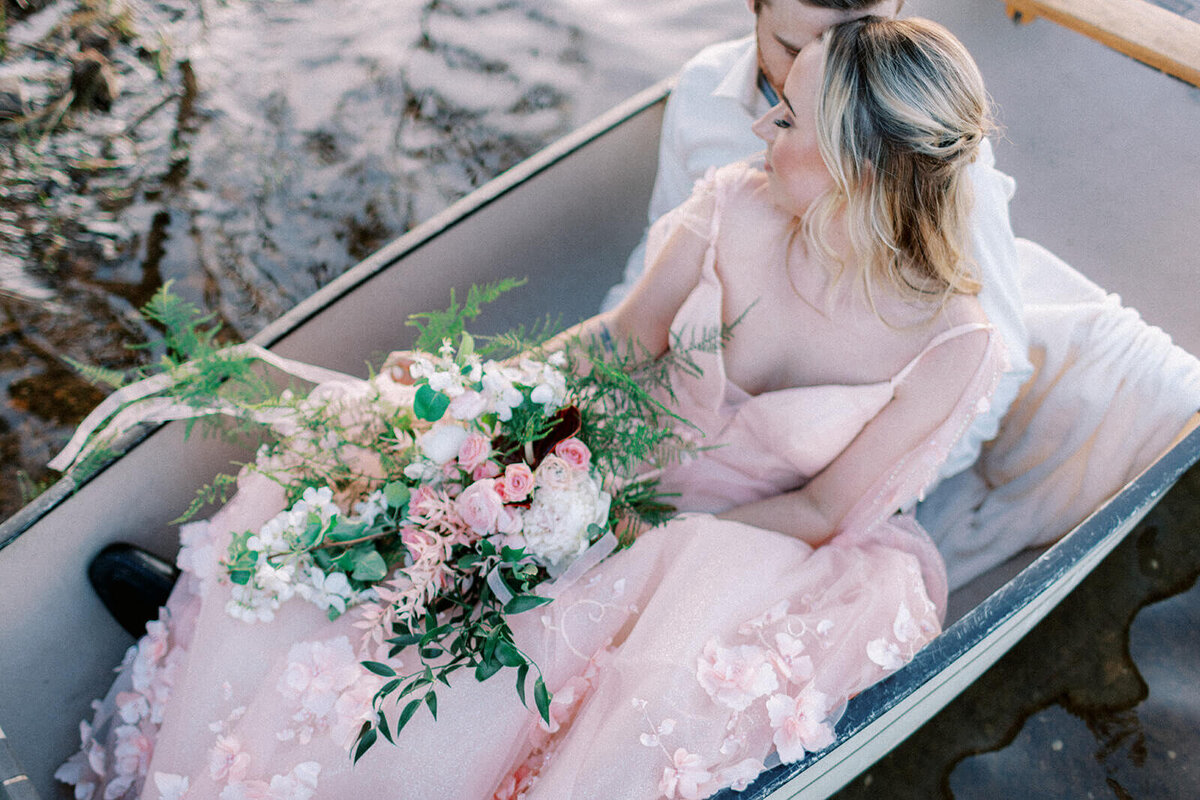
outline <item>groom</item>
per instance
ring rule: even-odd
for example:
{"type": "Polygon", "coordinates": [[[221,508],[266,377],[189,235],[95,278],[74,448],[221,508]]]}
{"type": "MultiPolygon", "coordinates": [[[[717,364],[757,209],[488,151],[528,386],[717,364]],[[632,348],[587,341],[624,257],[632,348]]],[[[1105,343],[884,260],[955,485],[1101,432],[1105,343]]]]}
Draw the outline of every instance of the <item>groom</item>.
{"type": "MultiPolygon", "coordinates": [[[[897,15],[904,0],[746,0],[755,17],[754,34],[741,39],[715,44],[701,51],[683,67],[666,106],[660,141],[658,170],[648,212],[650,224],[689,197],[694,183],[709,169],[761,153],[765,144],[751,131],[751,124],[777,103],[788,72],[798,52],[835,24],[870,15],[891,17],[897,15]]],[[[1010,364],[994,394],[990,410],[981,413],[942,467],[940,477],[947,477],[969,467],[979,455],[981,444],[996,435],[1000,419],[1033,369],[1027,356],[1028,342],[1017,285],[1017,255],[1008,215],[1008,203],[1016,183],[995,168],[991,144],[984,140],[976,162],[969,168],[975,199],[971,225],[973,249],[983,287],[979,297],[985,312],[1006,343],[1010,364]]],[[[644,269],[645,236],[627,262],[623,281],[608,292],[602,307],[611,309],[628,293],[644,269]]]]}

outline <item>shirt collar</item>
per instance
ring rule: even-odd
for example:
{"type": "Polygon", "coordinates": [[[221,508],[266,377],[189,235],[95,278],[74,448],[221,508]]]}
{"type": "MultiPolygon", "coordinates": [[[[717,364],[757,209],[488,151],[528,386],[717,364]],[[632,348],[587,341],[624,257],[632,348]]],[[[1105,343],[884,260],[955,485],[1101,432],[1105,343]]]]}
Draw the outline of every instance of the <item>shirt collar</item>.
{"type": "Polygon", "coordinates": [[[744,50],[734,62],[728,72],[712,92],[713,96],[732,99],[739,103],[750,113],[754,113],[759,101],[757,52],[753,34],[744,40],[745,44],[744,50]]]}

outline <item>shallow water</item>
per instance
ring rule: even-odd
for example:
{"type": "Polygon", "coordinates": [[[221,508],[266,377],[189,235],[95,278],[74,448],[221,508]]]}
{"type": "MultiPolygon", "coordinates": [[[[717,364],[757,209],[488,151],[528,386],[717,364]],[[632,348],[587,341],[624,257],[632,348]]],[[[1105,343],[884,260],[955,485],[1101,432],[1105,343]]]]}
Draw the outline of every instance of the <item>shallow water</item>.
{"type": "MultiPolygon", "coordinates": [[[[133,5],[137,40],[114,46],[112,56],[124,88],[110,112],[74,114],[49,134],[23,133],[0,160],[0,518],[19,507],[22,486],[52,477],[42,466],[102,393],[75,376],[70,360],[129,369],[155,354],[125,348],[156,336],[131,313],[168,279],[179,293],[216,313],[233,337],[246,337],[372,250],[574,127],[672,71],[704,44],[747,32],[751,19],[743,4],[729,0],[355,0],[163,1],[133,5]]],[[[1194,535],[1200,479],[1191,475],[1055,614],[945,712],[844,792],[846,797],[994,797],[1025,793],[1040,797],[1200,797],[1200,778],[1194,765],[1200,717],[1191,684],[1197,672],[1197,650],[1189,639],[1200,614],[1194,535]]],[[[59,3],[10,26],[0,75],[27,78],[29,107],[47,106],[61,82],[63,65],[20,44],[39,42],[63,15],[59,3]]]]}

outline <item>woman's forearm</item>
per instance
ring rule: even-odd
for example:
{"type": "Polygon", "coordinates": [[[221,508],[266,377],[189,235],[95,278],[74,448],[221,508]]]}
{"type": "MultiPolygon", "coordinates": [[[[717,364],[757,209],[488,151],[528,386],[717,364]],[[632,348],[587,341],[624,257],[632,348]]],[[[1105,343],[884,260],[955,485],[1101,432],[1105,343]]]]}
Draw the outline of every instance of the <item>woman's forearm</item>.
{"type": "Polygon", "coordinates": [[[767,530],[773,530],[799,539],[815,547],[824,543],[832,536],[835,524],[802,489],[738,506],[718,514],[718,518],[745,523],[767,530]]]}

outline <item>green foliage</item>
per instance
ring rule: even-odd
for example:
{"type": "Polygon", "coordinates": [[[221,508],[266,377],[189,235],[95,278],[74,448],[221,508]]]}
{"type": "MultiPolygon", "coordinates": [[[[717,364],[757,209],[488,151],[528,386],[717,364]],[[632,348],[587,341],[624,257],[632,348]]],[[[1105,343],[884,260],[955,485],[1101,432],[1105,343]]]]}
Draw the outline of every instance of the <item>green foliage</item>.
{"type": "Polygon", "coordinates": [[[504,279],[484,286],[473,285],[468,291],[466,302],[460,307],[452,288],[449,308],[444,310],[416,313],[410,316],[406,324],[416,327],[420,331],[413,349],[424,352],[437,353],[445,341],[460,342],[468,322],[478,317],[484,305],[493,302],[506,292],[525,284],[526,280],[504,279]]]}
{"type": "MultiPolygon", "coordinates": [[[[154,296],[142,313],[164,329],[165,354],[143,376],[157,371],[172,377],[159,395],[199,409],[224,408],[239,421],[221,432],[231,438],[249,436],[259,449],[253,468],[281,483],[292,506],[308,491],[327,490],[354,498],[373,497],[378,514],[369,520],[316,513],[288,522],[268,554],[249,530],[233,537],[224,562],[232,581],[255,591],[256,570],[267,564],[311,565],[327,575],[342,572],[354,593],[375,586],[416,559],[400,533],[415,525],[428,534],[437,525],[409,515],[413,490],[423,483],[406,470],[419,457],[414,434],[445,418],[450,399],[419,380],[412,408],[394,410],[369,398],[365,422],[334,403],[281,390],[267,379],[253,357],[220,346],[214,319],[170,292],[169,284],[154,296]],[[370,470],[357,466],[364,451],[379,463],[370,470]],[[288,425],[272,429],[272,421],[283,418],[288,425]]],[[[594,469],[612,496],[610,522],[627,515],[655,525],[674,512],[652,480],[637,476],[669,462],[688,446],[679,432],[689,424],[664,404],[672,398],[671,377],[677,374],[699,374],[696,353],[716,351],[729,337],[732,325],[701,331],[688,341],[675,340],[668,355],[656,358],[631,342],[614,350],[597,341],[569,341],[559,373],[566,386],[565,404],[552,410],[532,400],[533,388],[521,385],[522,400],[503,421],[491,411],[475,423],[491,438],[499,465],[523,461],[533,468],[558,442],[575,435],[591,450],[594,469]]],[[[373,700],[378,716],[361,727],[353,751],[357,761],[381,738],[391,742],[424,706],[436,719],[439,689],[461,671],[485,681],[505,669],[515,670],[517,695],[526,704],[532,679],[532,705],[548,722],[551,697],[539,667],[517,646],[506,617],[535,610],[551,601],[535,591],[549,573],[526,549],[496,544],[486,537],[463,543],[460,531],[447,541],[436,594],[414,606],[396,607],[385,639],[389,660],[405,650],[406,675],[382,661],[366,661],[363,667],[386,680],[373,700]]],[[[462,306],[453,295],[447,310],[413,315],[408,322],[418,329],[417,351],[442,354],[445,343],[458,344],[447,354],[465,384],[484,356],[504,352],[545,359],[539,348],[553,327],[549,321],[494,337],[474,338],[466,329],[485,305],[524,281],[507,280],[470,289],[462,306]]],[[[191,518],[206,504],[226,501],[237,479],[223,474],[201,489],[181,519],[191,518]]],[[[86,369],[93,379],[113,385],[123,376],[86,369]]],[[[605,532],[595,525],[589,532],[592,542],[605,532]]],[[[472,480],[464,471],[459,485],[472,480]]],[[[330,605],[330,618],[341,612],[330,605]]]]}

